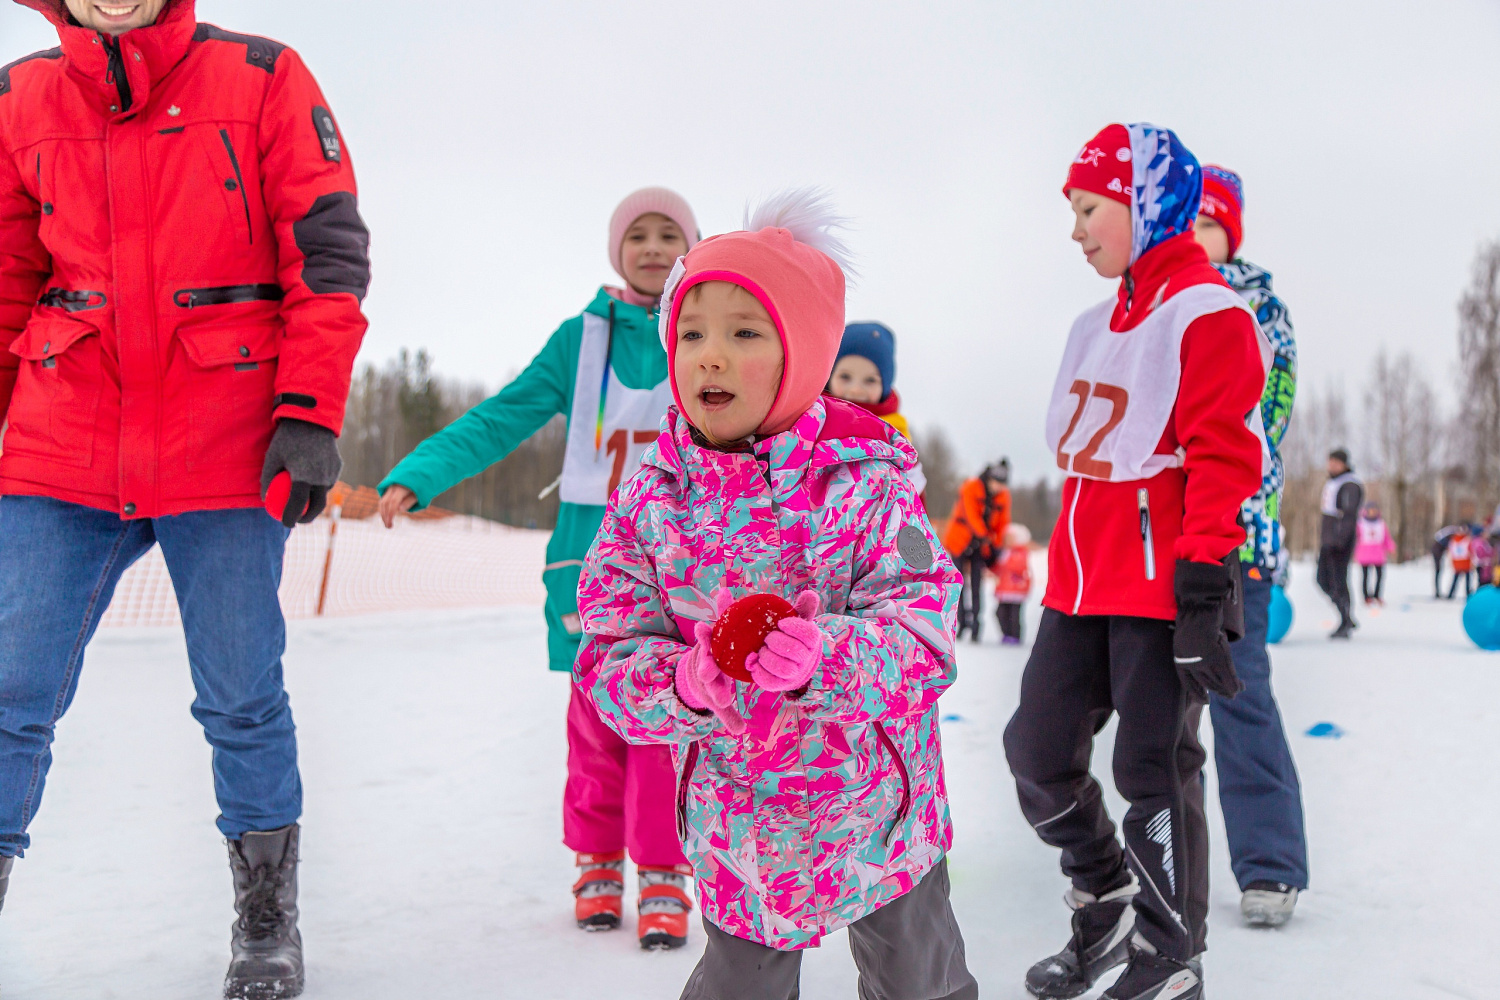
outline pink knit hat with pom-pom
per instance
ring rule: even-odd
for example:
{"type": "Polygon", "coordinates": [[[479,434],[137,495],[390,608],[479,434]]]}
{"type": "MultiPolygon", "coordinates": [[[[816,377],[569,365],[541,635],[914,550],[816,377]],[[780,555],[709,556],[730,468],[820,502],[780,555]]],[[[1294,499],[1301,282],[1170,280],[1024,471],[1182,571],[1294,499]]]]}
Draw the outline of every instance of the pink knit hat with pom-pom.
{"type": "Polygon", "coordinates": [[[669,189],[661,187],[647,187],[631,193],[615,209],[609,222],[609,257],[614,270],[623,278],[621,253],[624,236],[632,224],[644,215],[654,213],[663,215],[675,222],[682,232],[689,250],[698,242],[700,235],[694,212],[684,198],[669,189]]]}
{"type": "MultiPolygon", "coordinates": [[[[812,189],[785,193],[766,202],[747,218],[745,230],[707,238],[677,262],[663,294],[660,331],[669,359],[669,372],[674,371],[677,321],[687,290],[708,281],[725,281],[744,287],[764,305],[780,334],[785,358],[782,382],[768,414],[756,433],[769,436],[789,429],[812,405],[828,382],[842,339],[845,321],[845,272],[849,269],[847,248],[830,230],[843,227],[822,193],[812,189]]],[[[672,390],[680,412],[684,410],[674,374],[672,390]]]]}

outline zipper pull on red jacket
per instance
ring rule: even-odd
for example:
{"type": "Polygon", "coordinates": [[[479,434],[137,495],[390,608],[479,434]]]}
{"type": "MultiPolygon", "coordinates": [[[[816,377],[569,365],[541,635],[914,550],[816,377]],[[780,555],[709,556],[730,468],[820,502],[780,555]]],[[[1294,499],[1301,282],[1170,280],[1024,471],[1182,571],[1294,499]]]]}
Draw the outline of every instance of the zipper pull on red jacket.
{"type": "Polygon", "coordinates": [[[1143,543],[1145,566],[1145,574],[1148,581],[1156,579],[1156,566],[1154,548],[1154,541],[1152,536],[1148,488],[1142,487],[1137,490],[1141,535],[1143,543]]]}

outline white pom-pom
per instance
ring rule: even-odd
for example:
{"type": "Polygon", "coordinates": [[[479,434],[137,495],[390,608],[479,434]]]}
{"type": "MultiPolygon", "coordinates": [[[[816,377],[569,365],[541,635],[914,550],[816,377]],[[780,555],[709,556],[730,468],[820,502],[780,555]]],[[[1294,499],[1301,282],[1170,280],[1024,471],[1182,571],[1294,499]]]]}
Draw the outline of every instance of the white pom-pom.
{"type": "Polygon", "coordinates": [[[744,225],[746,231],[755,232],[768,227],[787,229],[796,240],[822,252],[835,261],[849,281],[856,277],[852,252],[835,230],[848,231],[850,222],[833,208],[828,190],[820,188],[807,187],[787,190],[767,198],[752,210],[747,206],[744,225]]]}

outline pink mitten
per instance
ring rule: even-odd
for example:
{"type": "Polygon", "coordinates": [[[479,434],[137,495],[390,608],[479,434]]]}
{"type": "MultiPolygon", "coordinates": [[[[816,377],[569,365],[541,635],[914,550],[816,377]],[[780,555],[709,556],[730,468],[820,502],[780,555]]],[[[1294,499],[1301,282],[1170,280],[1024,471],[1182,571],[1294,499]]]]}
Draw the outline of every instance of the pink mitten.
{"type": "Polygon", "coordinates": [[[679,661],[676,670],[676,690],[680,699],[691,708],[700,711],[712,711],[732,734],[738,735],[745,730],[746,724],[735,707],[735,685],[733,680],[721,671],[715,662],[710,650],[711,624],[699,622],[694,627],[696,643],[679,661]]]}
{"type": "Polygon", "coordinates": [[[766,638],[764,646],[746,659],[746,666],[756,684],[767,690],[780,692],[795,691],[807,685],[822,657],[824,636],[814,620],[821,609],[820,599],[814,591],[808,590],[798,595],[792,605],[797,617],[784,618],[766,638]]]}

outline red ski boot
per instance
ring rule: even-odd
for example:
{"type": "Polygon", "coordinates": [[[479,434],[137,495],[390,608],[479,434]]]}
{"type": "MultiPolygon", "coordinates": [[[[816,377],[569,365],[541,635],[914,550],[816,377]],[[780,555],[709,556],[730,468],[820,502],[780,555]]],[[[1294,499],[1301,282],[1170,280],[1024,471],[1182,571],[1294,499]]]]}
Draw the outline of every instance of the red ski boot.
{"type": "Polygon", "coordinates": [[[686,863],[672,866],[637,866],[640,886],[639,908],[639,939],[641,947],[646,950],[664,950],[680,948],[686,944],[688,932],[688,914],[693,905],[686,892],[687,878],[692,874],[693,868],[686,863]]]}
{"type": "Polygon", "coordinates": [[[617,929],[622,919],[625,852],[621,851],[595,854],[576,852],[576,863],[580,870],[580,875],[573,887],[575,898],[575,917],[579,928],[590,932],[617,929]]]}

